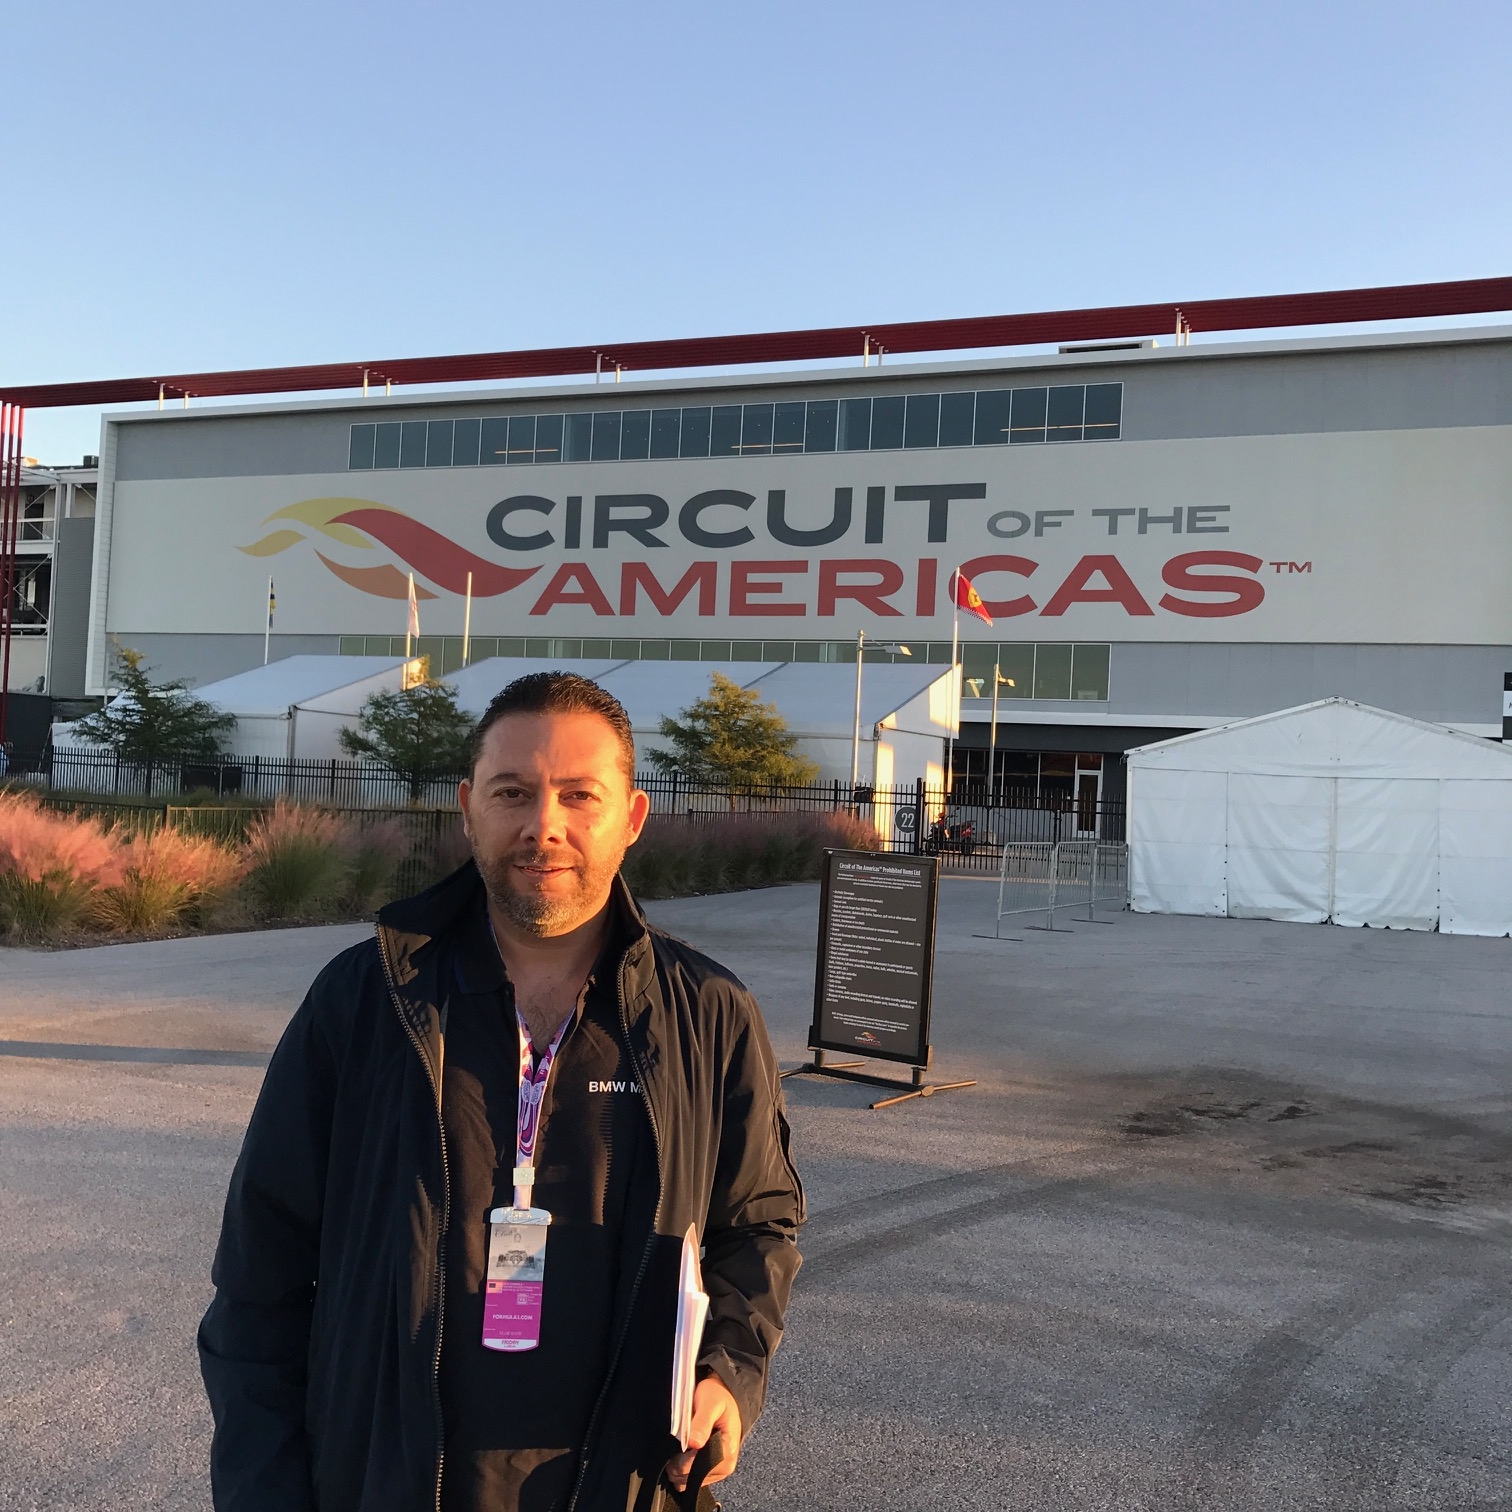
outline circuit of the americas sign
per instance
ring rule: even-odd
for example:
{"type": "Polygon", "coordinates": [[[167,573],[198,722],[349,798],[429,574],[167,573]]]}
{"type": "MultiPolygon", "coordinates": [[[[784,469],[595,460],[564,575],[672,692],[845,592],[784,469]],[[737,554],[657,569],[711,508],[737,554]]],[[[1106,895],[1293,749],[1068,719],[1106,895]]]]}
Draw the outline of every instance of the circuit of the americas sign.
{"type": "Polygon", "coordinates": [[[457,634],[470,575],[475,635],[850,637],[856,632],[949,636],[948,574],[959,566],[975,581],[1001,634],[1028,639],[1485,644],[1512,643],[1512,604],[1504,590],[1512,564],[1512,428],[1336,433],[899,454],[197,479],[121,479],[106,493],[96,566],[108,579],[106,630],[207,633],[259,629],[267,574],[278,574],[279,633],[336,634],[399,628],[412,572],[428,633],[457,634]]]}

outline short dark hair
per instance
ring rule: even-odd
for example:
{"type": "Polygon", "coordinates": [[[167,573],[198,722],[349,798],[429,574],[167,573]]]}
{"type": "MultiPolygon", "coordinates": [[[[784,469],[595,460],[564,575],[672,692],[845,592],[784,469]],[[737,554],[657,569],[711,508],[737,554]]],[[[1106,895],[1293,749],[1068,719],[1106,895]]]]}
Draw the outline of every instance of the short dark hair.
{"type": "Polygon", "coordinates": [[[504,717],[516,714],[548,714],[585,713],[597,715],[608,723],[618,739],[627,780],[634,782],[635,750],[630,718],[620,701],[594,681],[575,673],[553,671],[528,674],[511,681],[491,700],[472,733],[469,755],[469,772],[475,771],[488,731],[504,717]]]}

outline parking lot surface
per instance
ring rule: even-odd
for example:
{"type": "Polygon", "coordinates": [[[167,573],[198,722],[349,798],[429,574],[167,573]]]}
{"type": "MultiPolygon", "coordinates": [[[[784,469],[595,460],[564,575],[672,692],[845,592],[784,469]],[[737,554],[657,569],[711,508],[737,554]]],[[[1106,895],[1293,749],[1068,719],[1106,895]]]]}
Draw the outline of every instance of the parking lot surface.
{"type": "MultiPolygon", "coordinates": [[[[1491,1510],[1512,1501],[1512,1011],[1504,985],[1512,942],[1263,923],[1130,916],[993,938],[993,885],[954,877],[942,885],[934,1037],[938,1078],[977,1077],[976,1088],[869,1112],[866,1088],[799,1076],[785,1083],[811,1210],[800,1277],[768,1405],[723,1499],[732,1512],[808,1508],[1491,1510]]],[[[365,930],[345,926],[49,953],[0,950],[0,1503],[5,1508],[207,1507],[208,1423],[192,1349],[226,1182],[269,1048],[319,965],[365,930]]],[[[801,1063],[812,1000],[817,888],[795,887],[650,906],[654,919],[729,964],[762,999],[784,1065],[801,1063]]]]}

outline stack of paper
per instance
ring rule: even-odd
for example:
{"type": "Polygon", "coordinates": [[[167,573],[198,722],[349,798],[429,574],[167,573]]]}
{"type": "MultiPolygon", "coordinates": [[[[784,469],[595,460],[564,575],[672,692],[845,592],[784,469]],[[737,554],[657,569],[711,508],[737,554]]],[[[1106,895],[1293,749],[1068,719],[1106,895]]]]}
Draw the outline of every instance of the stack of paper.
{"type": "Polygon", "coordinates": [[[695,1229],[691,1225],[683,1241],[673,1360],[671,1430],[683,1450],[688,1449],[697,1361],[705,1322],[709,1308],[709,1297],[702,1287],[698,1237],[695,1229]]]}

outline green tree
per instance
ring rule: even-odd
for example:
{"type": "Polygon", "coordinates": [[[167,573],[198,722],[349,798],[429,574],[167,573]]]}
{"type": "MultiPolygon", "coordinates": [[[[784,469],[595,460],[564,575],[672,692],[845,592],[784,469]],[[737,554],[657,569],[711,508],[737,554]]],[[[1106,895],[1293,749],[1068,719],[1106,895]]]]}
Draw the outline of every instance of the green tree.
{"type": "Polygon", "coordinates": [[[467,769],[473,720],[457,706],[455,688],[429,679],[405,690],[372,693],[362,706],[357,729],[343,728],[338,735],[342,748],[351,755],[371,759],[402,777],[408,784],[411,801],[418,801],[428,780],[441,776],[462,773],[467,769]]]}
{"type": "Polygon", "coordinates": [[[188,693],[185,680],[154,683],[148,675],[142,652],[116,644],[119,695],[99,711],[77,722],[74,730],[88,740],[111,749],[124,762],[151,764],[188,760],[212,761],[223,753],[225,735],[235,726],[235,717],[188,693]]]}
{"type": "Polygon", "coordinates": [[[819,769],[814,763],[795,753],[796,741],[776,707],[716,671],[707,695],[681,711],[681,718],[662,717],[659,731],[673,749],[650,752],[650,761],[660,771],[679,774],[696,787],[749,788],[768,785],[799,786],[815,782],[819,769]]]}

